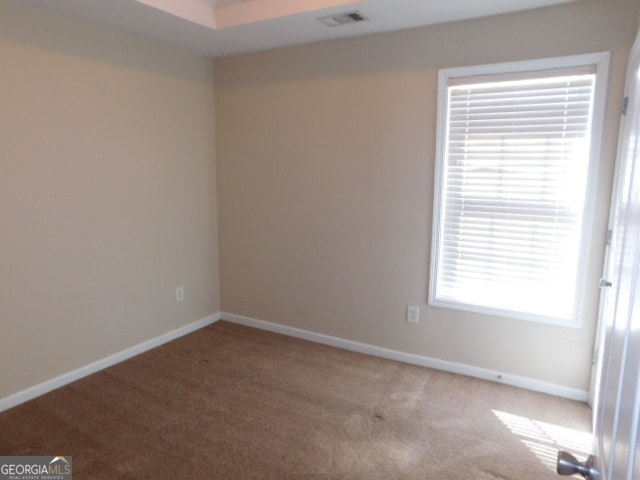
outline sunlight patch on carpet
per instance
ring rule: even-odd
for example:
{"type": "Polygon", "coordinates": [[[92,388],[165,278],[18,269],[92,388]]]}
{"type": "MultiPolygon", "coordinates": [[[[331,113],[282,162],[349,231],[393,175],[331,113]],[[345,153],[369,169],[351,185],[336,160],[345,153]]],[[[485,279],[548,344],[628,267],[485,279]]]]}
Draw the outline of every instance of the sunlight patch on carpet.
{"type": "Polygon", "coordinates": [[[566,450],[578,456],[586,457],[593,452],[592,435],[590,431],[583,431],[560,426],[497,410],[492,410],[495,416],[515,435],[519,436],[521,441],[542,463],[553,471],[556,470],[557,450],[566,450]]]}

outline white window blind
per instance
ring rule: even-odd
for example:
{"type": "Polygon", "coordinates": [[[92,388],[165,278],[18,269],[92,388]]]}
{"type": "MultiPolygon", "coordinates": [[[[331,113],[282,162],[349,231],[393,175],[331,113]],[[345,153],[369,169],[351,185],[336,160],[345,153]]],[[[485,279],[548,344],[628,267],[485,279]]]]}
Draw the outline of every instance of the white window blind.
{"type": "Polygon", "coordinates": [[[432,303],[451,303],[540,317],[569,321],[574,317],[578,270],[588,172],[596,77],[595,66],[447,79],[446,88],[446,128],[444,133],[436,213],[432,303]]]}

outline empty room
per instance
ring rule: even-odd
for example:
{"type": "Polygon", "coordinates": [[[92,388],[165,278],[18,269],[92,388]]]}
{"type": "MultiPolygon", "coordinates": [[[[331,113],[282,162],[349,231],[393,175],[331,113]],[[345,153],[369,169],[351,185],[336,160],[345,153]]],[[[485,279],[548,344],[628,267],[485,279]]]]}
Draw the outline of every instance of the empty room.
{"type": "Polygon", "coordinates": [[[640,131],[639,0],[0,0],[0,479],[353,479],[513,480],[557,478],[559,473],[608,480],[637,480],[640,338],[639,281],[640,168],[634,169],[640,131]]]}

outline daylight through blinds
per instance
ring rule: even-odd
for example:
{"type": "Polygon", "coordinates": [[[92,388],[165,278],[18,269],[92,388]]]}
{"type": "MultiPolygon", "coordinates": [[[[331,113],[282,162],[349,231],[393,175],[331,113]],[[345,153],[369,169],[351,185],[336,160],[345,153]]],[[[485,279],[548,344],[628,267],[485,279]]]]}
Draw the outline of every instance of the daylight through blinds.
{"type": "Polygon", "coordinates": [[[566,74],[563,70],[562,75],[494,81],[471,81],[464,85],[459,79],[448,87],[448,108],[446,145],[440,208],[441,215],[436,293],[436,298],[507,310],[523,311],[530,314],[568,319],[573,315],[583,208],[587,179],[595,73],[566,74]]]}

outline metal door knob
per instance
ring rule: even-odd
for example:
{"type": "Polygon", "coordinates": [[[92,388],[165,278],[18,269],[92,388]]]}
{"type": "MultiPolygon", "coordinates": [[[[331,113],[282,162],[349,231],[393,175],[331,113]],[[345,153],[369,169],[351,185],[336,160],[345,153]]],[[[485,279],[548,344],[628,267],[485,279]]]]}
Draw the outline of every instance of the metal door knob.
{"type": "Polygon", "coordinates": [[[560,475],[570,475],[579,474],[589,480],[595,480],[598,478],[597,471],[595,468],[595,458],[592,454],[585,462],[580,462],[577,458],[565,451],[558,451],[557,464],[557,473],[560,475]]]}

